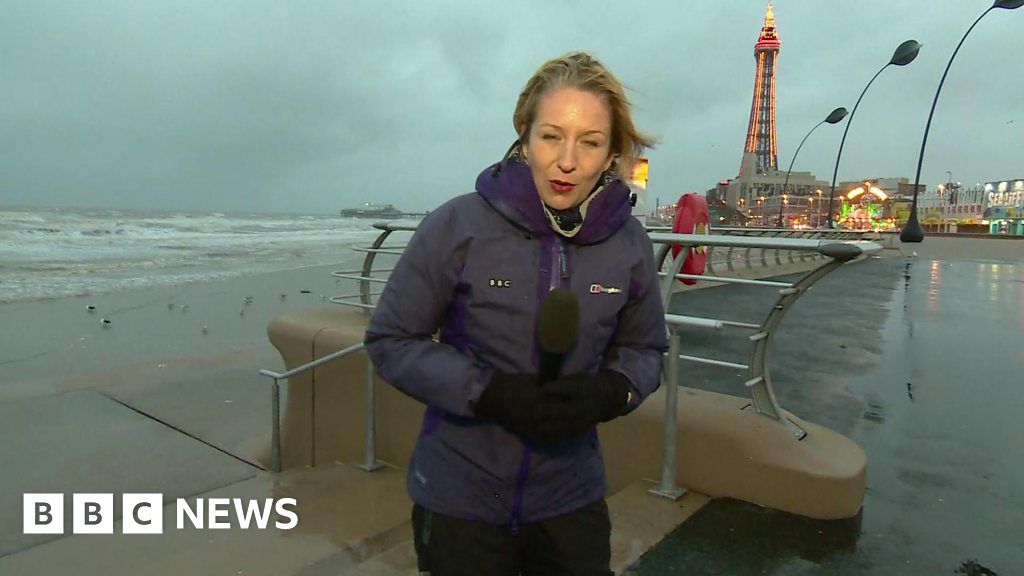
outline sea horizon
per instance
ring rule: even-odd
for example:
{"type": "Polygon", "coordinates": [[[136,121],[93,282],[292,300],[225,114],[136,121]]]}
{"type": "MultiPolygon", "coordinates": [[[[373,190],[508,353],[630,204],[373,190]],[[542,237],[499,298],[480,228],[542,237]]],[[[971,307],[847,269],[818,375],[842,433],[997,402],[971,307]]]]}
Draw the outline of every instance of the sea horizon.
{"type": "Polygon", "coordinates": [[[352,247],[367,243],[379,234],[371,220],[328,215],[251,213],[239,212],[52,207],[0,207],[0,304],[73,296],[97,295],[128,289],[185,284],[193,282],[338,263],[351,256],[352,247]]]}

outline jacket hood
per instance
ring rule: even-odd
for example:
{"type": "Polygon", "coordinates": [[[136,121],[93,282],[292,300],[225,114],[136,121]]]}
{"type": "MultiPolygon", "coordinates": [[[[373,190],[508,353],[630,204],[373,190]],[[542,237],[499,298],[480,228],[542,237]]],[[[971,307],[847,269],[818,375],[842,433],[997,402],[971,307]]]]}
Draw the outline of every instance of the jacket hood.
{"type": "MultiPolygon", "coordinates": [[[[530,168],[518,153],[518,147],[501,161],[483,170],[476,179],[476,191],[496,210],[515,225],[537,235],[556,235],[553,219],[544,205],[537,190],[530,168]]],[[[578,244],[593,244],[603,241],[619,229],[631,215],[631,207],[629,201],[630,190],[621,179],[615,179],[593,191],[580,207],[584,217],[582,224],[575,234],[566,236],[567,241],[578,244]]]]}

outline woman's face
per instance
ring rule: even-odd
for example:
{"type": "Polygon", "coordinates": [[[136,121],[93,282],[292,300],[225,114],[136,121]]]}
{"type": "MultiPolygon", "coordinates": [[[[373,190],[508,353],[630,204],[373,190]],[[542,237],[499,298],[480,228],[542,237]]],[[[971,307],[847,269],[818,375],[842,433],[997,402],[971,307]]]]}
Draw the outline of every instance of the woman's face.
{"type": "Polygon", "coordinates": [[[607,104],[595,94],[575,88],[565,87],[553,90],[542,96],[538,102],[535,119],[523,148],[537,188],[544,203],[552,209],[562,210],[579,205],[587,197],[602,173],[609,168],[613,160],[611,149],[611,113],[607,104]]]}

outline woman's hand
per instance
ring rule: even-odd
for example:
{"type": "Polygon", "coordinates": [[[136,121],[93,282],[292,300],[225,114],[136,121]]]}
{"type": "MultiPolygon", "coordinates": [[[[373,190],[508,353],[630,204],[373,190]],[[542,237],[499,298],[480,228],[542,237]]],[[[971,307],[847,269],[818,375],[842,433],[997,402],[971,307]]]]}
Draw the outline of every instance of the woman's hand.
{"type": "Polygon", "coordinates": [[[493,421],[525,440],[535,443],[543,442],[544,438],[540,435],[537,417],[539,407],[544,400],[544,394],[541,388],[539,379],[536,375],[524,374],[507,374],[496,370],[478,399],[473,405],[473,411],[476,416],[493,421]]]}
{"type": "Polygon", "coordinates": [[[595,374],[576,374],[559,378],[543,385],[543,400],[537,409],[539,433],[548,442],[562,441],[579,436],[598,423],[614,419],[624,412],[631,394],[631,385],[629,379],[618,371],[606,370],[595,374]]]}

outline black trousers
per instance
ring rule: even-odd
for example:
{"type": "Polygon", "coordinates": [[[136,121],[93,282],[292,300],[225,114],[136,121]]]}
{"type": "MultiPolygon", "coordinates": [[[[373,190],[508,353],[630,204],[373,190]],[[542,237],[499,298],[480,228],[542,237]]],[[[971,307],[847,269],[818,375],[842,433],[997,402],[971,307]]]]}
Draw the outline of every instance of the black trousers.
{"type": "Polygon", "coordinates": [[[541,522],[519,525],[517,534],[513,534],[508,525],[496,525],[448,517],[414,505],[412,516],[415,546],[420,573],[434,576],[613,576],[610,567],[610,523],[607,505],[603,499],[574,512],[541,522]]]}

